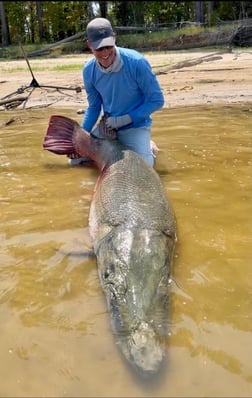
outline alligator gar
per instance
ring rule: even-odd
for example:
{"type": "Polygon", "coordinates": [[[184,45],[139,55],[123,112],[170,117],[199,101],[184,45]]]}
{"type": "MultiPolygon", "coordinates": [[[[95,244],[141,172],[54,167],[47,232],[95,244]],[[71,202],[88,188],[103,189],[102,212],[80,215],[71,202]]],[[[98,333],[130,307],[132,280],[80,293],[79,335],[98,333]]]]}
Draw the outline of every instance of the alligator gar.
{"type": "Polygon", "coordinates": [[[176,224],[174,212],[158,174],[146,161],[133,151],[123,146],[116,140],[97,138],[86,132],[74,120],[61,116],[53,115],[50,120],[43,148],[58,154],[75,152],[84,157],[88,157],[94,161],[100,171],[95,187],[89,213],[89,228],[97,261],[99,279],[106,298],[112,329],[119,347],[127,360],[143,375],[156,374],[161,367],[165,357],[165,344],[168,332],[170,292],[169,285],[172,262],[176,239],[176,224]]]}

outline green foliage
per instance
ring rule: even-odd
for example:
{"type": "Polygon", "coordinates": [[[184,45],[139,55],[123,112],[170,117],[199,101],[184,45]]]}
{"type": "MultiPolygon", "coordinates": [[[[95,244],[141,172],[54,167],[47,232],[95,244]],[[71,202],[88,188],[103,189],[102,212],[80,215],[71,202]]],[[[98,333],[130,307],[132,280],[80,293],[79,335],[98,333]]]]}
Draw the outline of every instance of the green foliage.
{"type": "Polygon", "coordinates": [[[4,2],[5,6],[5,10],[8,20],[8,25],[11,38],[13,43],[17,43],[21,41],[26,42],[28,37],[27,26],[28,2],[19,1],[15,2],[11,2],[7,1],[8,2],[4,2]]]}
{"type": "MultiPolygon", "coordinates": [[[[58,41],[77,33],[85,31],[86,26],[89,20],[95,16],[100,16],[105,14],[112,22],[114,26],[128,26],[145,27],[149,30],[155,28],[160,28],[165,27],[170,29],[179,28],[184,22],[191,23],[197,23],[196,16],[196,6],[203,5],[202,12],[205,25],[218,23],[221,21],[230,21],[241,18],[247,18],[252,17],[252,1],[246,1],[129,1],[100,1],[96,2],[88,1],[3,1],[4,7],[12,44],[18,44],[20,41],[24,44],[35,43],[50,43],[58,41]],[[41,15],[37,10],[41,8],[41,15]]],[[[0,42],[5,42],[1,36],[3,33],[0,28],[0,42]]],[[[139,36],[138,40],[142,40],[139,36]]]]}
{"type": "Polygon", "coordinates": [[[88,6],[87,2],[83,1],[44,1],[43,4],[43,20],[46,42],[52,42],[61,40],[74,34],[83,31],[88,21],[88,6]]]}

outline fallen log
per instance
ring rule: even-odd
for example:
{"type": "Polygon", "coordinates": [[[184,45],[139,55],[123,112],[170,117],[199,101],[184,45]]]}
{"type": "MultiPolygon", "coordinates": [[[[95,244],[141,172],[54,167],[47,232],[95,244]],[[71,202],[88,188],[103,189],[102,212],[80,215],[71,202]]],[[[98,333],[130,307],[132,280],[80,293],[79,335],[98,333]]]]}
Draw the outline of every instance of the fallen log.
{"type": "Polygon", "coordinates": [[[13,98],[8,98],[0,100],[0,106],[7,106],[8,108],[9,104],[11,107],[11,104],[16,102],[17,103],[20,105],[20,104],[28,99],[28,96],[21,96],[13,98]]]}
{"type": "Polygon", "coordinates": [[[249,26],[241,26],[235,31],[230,40],[230,44],[236,46],[245,47],[247,46],[248,47],[252,45],[252,27],[251,25],[249,26]]]}
{"type": "Polygon", "coordinates": [[[222,59],[222,56],[218,54],[220,53],[214,53],[216,54],[208,55],[196,58],[189,60],[182,61],[170,66],[168,66],[165,68],[160,69],[160,70],[154,73],[157,75],[162,74],[166,74],[171,71],[187,67],[190,67],[199,64],[203,62],[207,62],[211,61],[218,60],[222,59]]]}
{"type": "Polygon", "coordinates": [[[27,54],[28,57],[36,56],[44,53],[53,48],[65,43],[78,39],[84,36],[85,32],[81,32],[64,39],[51,44],[41,49],[35,50],[28,53],[27,54]]]}

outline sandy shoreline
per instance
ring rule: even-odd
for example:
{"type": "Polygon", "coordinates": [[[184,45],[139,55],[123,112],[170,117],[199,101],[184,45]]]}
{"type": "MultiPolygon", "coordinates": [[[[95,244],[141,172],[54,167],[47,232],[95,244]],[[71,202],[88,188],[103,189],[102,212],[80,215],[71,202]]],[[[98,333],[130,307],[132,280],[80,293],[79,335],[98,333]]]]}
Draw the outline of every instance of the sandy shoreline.
{"type": "MultiPolygon", "coordinates": [[[[144,54],[151,64],[154,71],[157,75],[165,97],[165,107],[170,108],[185,106],[216,104],[227,104],[252,103],[252,51],[240,49],[231,52],[211,51],[205,52],[199,51],[167,52],[155,54],[144,54]],[[183,63],[184,66],[176,68],[179,64],[183,63]],[[196,59],[196,64],[192,64],[196,59]]],[[[42,59],[30,59],[30,64],[36,80],[39,84],[39,88],[31,87],[32,77],[25,60],[11,61],[0,61],[1,79],[0,77],[1,100],[13,92],[12,98],[30,96],[25,104],[25,108],[50,106],[59,107],[73,107],[84,110],[87,105],[81,70],[84,63],[91,55],[85,54],[81,55],[63,56],[58,58],[42,59]],[[80,65],[76,71],[55,70],[56,65],[66,65],[68,64],[80,65]],[[65,87],[72,88],[81,87],[81,91],[46,88],[41,86],[65,87]]],[[[22,102],[17,109],[22,109],[22,102]]],[[[4,110],[5,106],[1,105],[0,109],[4,110]]]]}

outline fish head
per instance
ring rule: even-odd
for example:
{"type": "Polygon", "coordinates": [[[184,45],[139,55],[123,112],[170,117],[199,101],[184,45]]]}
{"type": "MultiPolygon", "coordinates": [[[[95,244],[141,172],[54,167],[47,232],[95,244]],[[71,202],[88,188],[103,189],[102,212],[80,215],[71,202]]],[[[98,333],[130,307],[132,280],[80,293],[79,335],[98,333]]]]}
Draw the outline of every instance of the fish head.
{"type": "Polygon", "coordinates": [[[169,272],[173,246],[170,242],[168,236],[162,232],[145,229],[124,229],[115,227],[113,232],[103,240],[97,252],[98,270],[101,282],[107,301],[110,314],[112,327],[118,344],[126,359],[143,375],[157,373],[161,366],[165,355],[164,350],[167,333],[167,327],[169,300],[169,272]]]}

